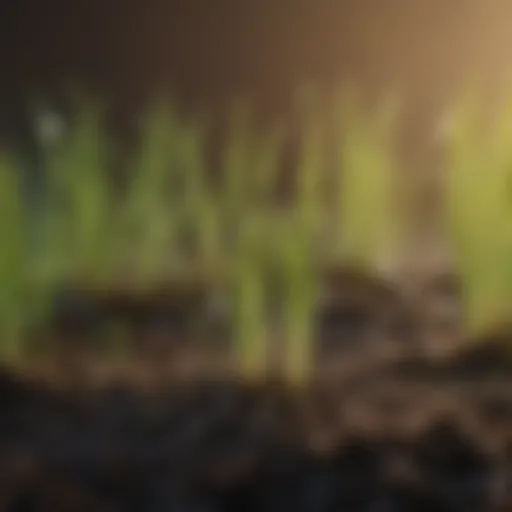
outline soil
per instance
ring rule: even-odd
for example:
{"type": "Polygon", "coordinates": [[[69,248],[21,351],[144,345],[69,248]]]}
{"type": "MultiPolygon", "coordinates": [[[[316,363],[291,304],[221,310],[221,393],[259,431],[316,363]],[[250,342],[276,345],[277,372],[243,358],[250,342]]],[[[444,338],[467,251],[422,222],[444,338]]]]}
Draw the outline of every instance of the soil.
{"type": "MultiPolygon", "coordinates": [[[[460,341],[453,328],[429,320],[430,333],[450,341],[448,349],[434,357],[424,349],[425,308],[408,300],[395,287],[376,278],[333,269],[326,278],[325,293],[318,310],[317,358],[311,382],[303,388],[291,388],[276,378],[250,385],[236,378],[235,365],[227,356],[228,345],[221,334],[229,331],[224,309],[212,309],[205,289],[169,290],[149,295],[84,293],[66,297],[47,338],[53,341],[15,369],[0,369],[0,511],[164,511],[195,512],[248,511],[429,511],[501,512],[512,510],[512,348],[512,328],[504,327],[484,339],[460,341]],[[106,338],[105,329],[113,320],[131,331],[131,346],[107,354],[99,348],[106,338]]],[[[434,285],[427,293],[444,301],[454,288],[434,285]]]]}

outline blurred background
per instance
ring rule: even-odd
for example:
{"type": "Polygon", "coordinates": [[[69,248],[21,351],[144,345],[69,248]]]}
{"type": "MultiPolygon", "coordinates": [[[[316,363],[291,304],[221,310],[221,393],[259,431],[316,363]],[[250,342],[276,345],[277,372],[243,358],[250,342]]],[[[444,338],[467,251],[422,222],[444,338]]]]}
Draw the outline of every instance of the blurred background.
{"type": "Polygon", "coordinates": [[[387,90],[398,90],[407,97],[409,122],[407,148],[414,153],[425,141],[425,134],[440,106],[463,86],[473,81],[485,89],[491,105],[510,80],[511,72],[509,19],[512,7],[506,0],[431,0],[427,2],[360,0],[262,0],[255,1],[221,0],[213,2],[206,0],[94,0],[87,2],[70,2],[63,0],[3,0],[0,9],[0,104],[3,137],[20,137],[22,132],[21,103],[34,91],[58,98],[65,84],[80,85],[100,94],[111,104],[111,121],[118,129],[129,132],[134,110],[156,91],[169,92],[182,105],[200,109],[205,105],[216,108],[238,96],[246,98],[266,118],[289,113],[293,89],[306,82],[328,90],[347,83],[357,84],[371,96],[387,90]]]}
{"type": "Polygon", "coordinates": [[[26,373],[25,381],[0,370],[0,510],[52,510],[309,511],[443,510],[471,512],[512,510],[511,306],[512,302],[510,185],[512,124],[507,116],[483,141],[480,117],[461,108],[461,135],[444,146],[445,110],[474,87],[488,112],[499,111],[512,86],[512,1],[498,0],[0,0],[0,362],[26,373]],[[385,111],[374,123],[348,101],[349,118],[331,131],[339,112],[329,101],[343,90],[356,90],[371,107],[391,93],[403,103],[398,162],[385,111]],[[73,110],[72,91],[79,89],[104,102],[108,132],[102,130],[100,109],[73,110]],[[243,123],[224,126],[226,112],[241,99],[257,117],[257,130],[243,123]],[[297,114],[296,91],[305,84],[313,87],[321,100],[301,117],[297,114]],[[439,244],[441,266],[415,282],[413,273],[439,244]],[[145,127],[138,123],[147,106],[162,96],[172,99],[175,110],[157,102],[145,127]],[[290,200],[282,205],[281,175],[288,176],[296,177],[290,200]],[[271,129],[275,120],[285,122],[284,149],[271,129]],[[203,112],[213,112],[213,134],[201,132],[203,112]],[[126,183],[109,179],[127,163],[126,183]],[[388,258],[401,273],[388,279],[388,258]],[[5,151],[17,153],[21,162],[4,159],[5,151]],[[219,184],[209,177],[219,167],[219,184]],[[243,376],[241,386],[228,377],[243,376]]]}

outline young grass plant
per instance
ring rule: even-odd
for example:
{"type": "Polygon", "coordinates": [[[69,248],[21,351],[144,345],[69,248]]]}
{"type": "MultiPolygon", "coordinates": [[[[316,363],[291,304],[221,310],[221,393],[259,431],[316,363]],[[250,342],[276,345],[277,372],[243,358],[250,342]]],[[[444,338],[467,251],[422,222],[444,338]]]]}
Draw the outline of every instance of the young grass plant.
{"type": "Polygon", "coordinates": [[[205,159],[206,143],[208,133],[206,121],[197,118],[184,127],[182,136],[180,157],[184,178],[184,219],[182,227],[186,233],[191,233],[193,249],[193,258],[199,266],[204,268],[207,273],[212,273],[214,278],[223,273],[220,268],[223,257],[223,250],[221,236],[221,211],[208,177],[208,170],[205,159]]]}
{"type": "Polygon", "coordinates": [[[304,89],[299,92],[297,100],[300,117],[301,131],[300,150],[297,171],[297,187],[294,197],[296,210],[302,230],[311,237],[310,243],[315,244],[318,252],[319,245],[325,245],[325,238],[322,236],[328,223],[325,188],[326,182],[326,142],[320,114],[311,91],[304,89]]]}
{"type": "Polygon", "coordinates": [[[512,254],[512,234],[511,230],[512,210],[510,183],[510,166],[512,162],[512,136],[510,106],[499,119],[494,122],[491,129],[484,133],[481,114],[476,103],[467,99],[458,105],[453,114],[447,149],[446,184],[446,206],[447,220],[456,264],[462,278],[465,315],[465,326],[469,333],[478,335],[509,318],[512,298],[512,277],[510,269],[512,254]]]}
{"type": "Polygon", "coordinates": [[[285,364],[284,372],[286,380],[293,385],[302,385],[309,380],[314,362],[314,323],[316,314],[318,279],[316,272],[314,253],[314,241],[309,230],[310,226],[301,215],[292,214],[290,221],[283,225],[280,235],[280,267],[284,288],[284,299],[283,316],[284,328],[285,364]]]}
{"type": "Polygon", "coordinates": [[[245,216],[240,222],[240,229],[234,262],[232,288],[233,292],[232,296],[234,309],[233,328],[236,358],[241,367],[242,375],[251,381],[258,381],[265,377],[268,359],[267,344],[269,340],[267,329],[266,307],[267,293],[265,274],[265,259],[262,253],[265,246],[265,227],[256,216],[245,216]]]}
{"type": "Polygon", "coordinates": [[[26,229],[19,179],[18,169],[15,162],[4,156],[0,162],[0,274],[2,284],[0,290],[0,345],[3,356],[11,360],[19,357],[23,351],[24,330],[30,317],[31,310],[30,297],[30,279],[27,262],[27,241],[25,237],[26,229]]]}
{"type": "Polygon", "coordinates": [[[276,200],[277,182],[282,138],[279,130],[271,130],[267,135],[257,136],[248,110],[238,104],[231,119],[231,131],[223,157],[223,165],[220,192],[217,197],[221,217],[225,259],[233,270],[231,296],[234,307],[234,333],[235,351],[243,375],[252,381],[263,378],[266,373],[269,353],[267,344],[271,338],[268,307],[272,292],[269,280],[269,270],[272,253],[271,244],[280,242],[272,237],[272,228],[279,210],[276,200]]]}
{"type": "Polygon", "coordinates": [[[390,102],[383,103],[381,108],[371,114],[367,113],[358,99],[349,95],[339,104],[339,124],[341,128],[341,143],[339,155],[339,166],[337,204],[337,224],[338,234],[334,251],[338,259],[359,266],[372,268],[380,265],[396,247],[400,222],[396,199],[397,164],[393,137],[396,133],[397,110],[394,103],[390,102]]]}
{"type": "Polygon", "coordinates": [[[245,236],[242,231],[247,228],[243,221],[252,211],[255,203],[251,202],[250,177],[250,165],[254,141],[254,134],[251,113],[242,103],[238,103],[232,111],[229,121],[229,131],[225,147],[221,157],[221,178],[220,193],[218,197],[222,218],[222,238],[225,249],[228,255],[235,253],[238,242],[245,236]]]}
{"type": "Polygon", "coordinates": [[[127,252],[134,255],[131,261],[131,272],[135,279],[135,286],[145,288],[153,286],[164,277],[163,273],[165,266],[172,267],[180,262],[180,249],[177,238],[179,217],[183,210],[183,170],[179,160],[181,145],[181,129],[177,113],[170,105],[157,103],[150,109],[145,126],[145,135],[137,158],[134,165],[130,170],[130,179],[127,193],[124,199],[122,219],[127,240],[131,246],[127,246],[127,252]]]}
{"type": "Polygon", "coordinates": [[[50,274],[53,278],[76,281],[83,285],[92,281],[99,284],[111,278],[111,274],[116,267],[116,248],[113,243],[115,239],[112,235],[112,194],[107,157],[106,135],[103,129],[101,110],[91,103],[86,103],[79,111],[74,125],[61,145],[46,154],[46,163],[48,171],[48,196],[45,203],[43,224],[44,238],[42,256],[43,273],[50,274]]]}

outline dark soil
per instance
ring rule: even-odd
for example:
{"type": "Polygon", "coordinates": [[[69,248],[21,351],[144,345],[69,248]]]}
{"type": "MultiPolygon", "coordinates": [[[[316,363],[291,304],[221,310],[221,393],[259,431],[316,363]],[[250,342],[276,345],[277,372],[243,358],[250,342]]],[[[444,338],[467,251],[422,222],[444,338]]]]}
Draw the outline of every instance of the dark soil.
{"type": "Polygon", "coordinates": [[[317,357],[313,379],[305,389],[292,389],[277,381],[248,386],[234,378],[222,334],[229,333],[229,317],[223,308],[212,308],[207,291],[201,287],[167,290],[148,295],[75,293],[62,298],[45,353],[38,352],[23,371],[0,370],[0,511],[164,511],[193,512],[249,511],[363,511],[367,512],[434,511],[494,512],[512,510],[512,350],[512,329],[503,329],[487,338],[453,345],[442,357],[430,358],[422,348],[422,308],[408,301],[390,285],[372,278],[335,270],[326,279],[326,292],[318,310],[317,357]],[[130,344],[113,358],[104,354],[105,329],[113,320],[131,331],[130,344]]]}
{"type": "Polygon", "coordinates": [[[108,511],[229,511],[339,511],[480,511],[509,510],[511,468],[512,396],[475,394],[445,390],[442,401],[432,390],[385,391],[383,386],[335,393],[320,387],[298,396],[277,386],[250,388],[235,382],[221,381],[142,392],[133,386],[119,385],[97,390],[55,391],[40,382],[22,381],[3,372],[0,384],[0,454],[1,510],[108,511]]]}

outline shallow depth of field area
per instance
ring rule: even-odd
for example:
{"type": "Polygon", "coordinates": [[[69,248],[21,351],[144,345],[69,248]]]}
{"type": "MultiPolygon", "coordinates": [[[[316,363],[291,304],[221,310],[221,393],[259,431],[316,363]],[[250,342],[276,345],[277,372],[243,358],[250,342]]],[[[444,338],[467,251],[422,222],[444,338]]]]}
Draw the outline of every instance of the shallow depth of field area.
{"type": "MultiPolygon", "coordinates": [[[[210,116],[181,114],[170,102],[154,103],[142,118],[139,142],[115,173],[113,165],[118,148],[105,127],[101,108],[94,102],[77,102],[72,126],[53,140],[40,140],[40,166],[30,177],[14,154],[2,156],[1,268],[3,280],[0,308],[1,350],[7,361],[17,364],[60,347],[70,352],[86,350],[108,360],[115,345],[116,356],[130,356],[134,350],[164,350],[164,359],[172,359],[170,349],[192,347],[222,353],[246,377],[264,378],[270,369],[286,379],[308,380],[322,350],[341,350],[345,344],[343,330],[358,321],[347,303],[364,294],[367,308],[386,288],[389,298],[380,300],[398,325],[428,310],[428,303],[421,303],[422,287],[439,284],[441,301],[453,301],[453,339],[445,340],[447,346],[469,336],[478,337],[506,324],[512,283],[507,269],[512,242],[509,233],[510,130],[507,111],[490,122],[479,115],[478,105],[461,102],[448,110],[438,150],[442,154],[437,197],[432,198],[438,212],[426,221],[434,235],[426,252],[446,251],[443,263],[411,276],[411,240],[420,239],[414,217],[414,203],[422,200],[422,192],[411,191],[412,173],[403,173],[399,149],[400,103],[386,100],[371,108],[353,94],[323,105],[303,90],[295,102],[301,125],[291,169],[284,166],[286,145],[291,142],[285,126],[259,127],[253,114],[241,104],[227,113],[227,126],[220,147],[211,152],[212,125],[210,116]],[[30,182],[39,179],[40,189],[29,193],[30,182]]],[[[375,346],[384,345],[385,325],[375,330],[375,346]]],[[[404,349],[415,344],[412,339],[402,343],[404,349]]]]}
{"type": "Polygon", "coordinates": [[[491,120],[484,117],[478,102],[460,101],[447,110],[438,145],[439,177],[430,218],[418,219],[416,213],[425,193],[414,189],[414,174],[405,172],[400,150],[401,102],[387,99],[370,107],[354,94],[322,103],[303,90],[295,102],[301,130],[292,137],[287,124],[260,127],[255,114],[241,104],[228,111],[221,144],[213,147],[215,119],[206,113],[184,115],[171,101],[152,103],[141,120],[139,142],[123,157],[105,126],[100,102],[77,102],[71,126],[53,140],[40,140],[40,189],[33,191],[19,155],[2,155],[0,165],[0,353],[5,366],[5,405],[0,395],[0,445],[5,446],[7,496],[32,495],[51,510],[101,510],[110,504],[117,510],[363,510],[509,510],[488,507],[509,495],[497,483],[509,477],[512,406],[508,392],[512,383],[512,229],[512,111],[510,105],[491,120]],[[273,460],[277,449],[283,461],[297,466],[291,473],[273,460]],[[94,417],[79,428],[81,413],[94,417]],[[288,484],[297,489],[296,497],[284,489],[288,484]]]}

